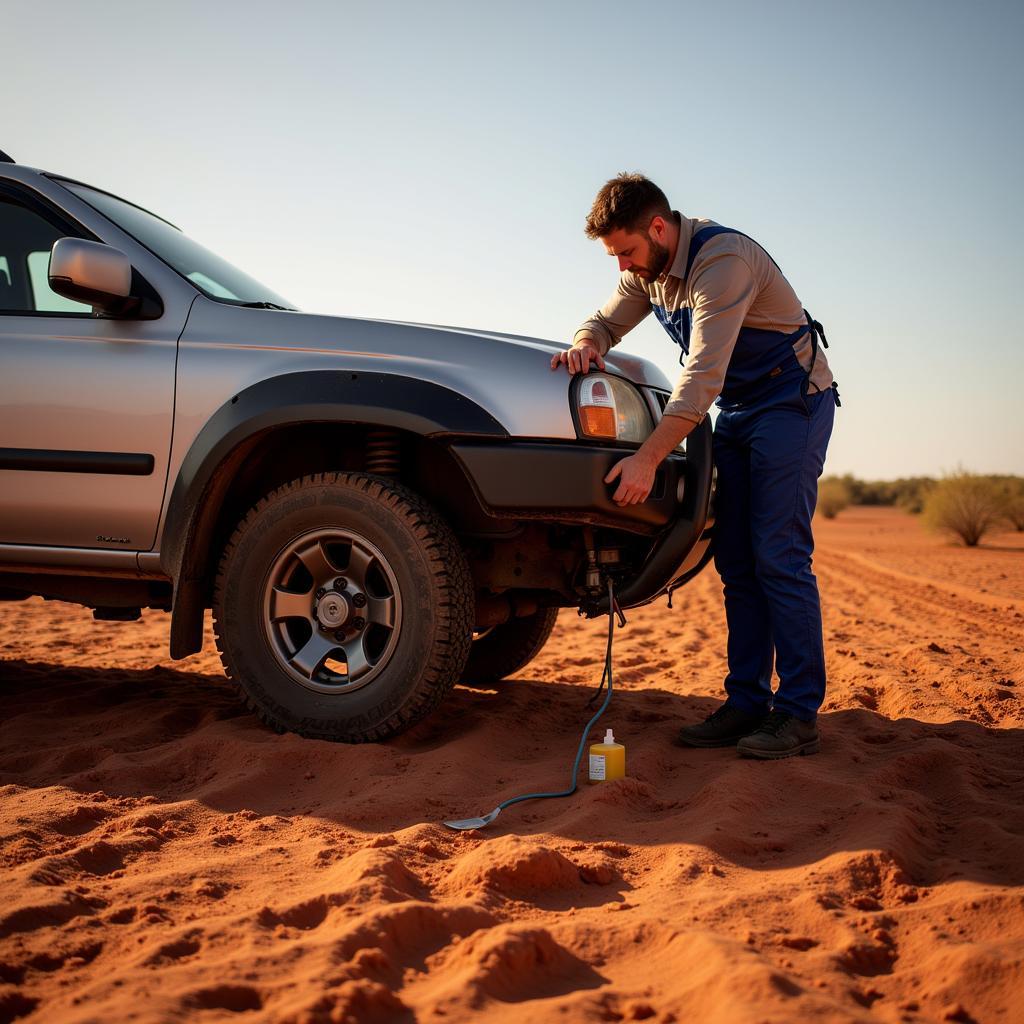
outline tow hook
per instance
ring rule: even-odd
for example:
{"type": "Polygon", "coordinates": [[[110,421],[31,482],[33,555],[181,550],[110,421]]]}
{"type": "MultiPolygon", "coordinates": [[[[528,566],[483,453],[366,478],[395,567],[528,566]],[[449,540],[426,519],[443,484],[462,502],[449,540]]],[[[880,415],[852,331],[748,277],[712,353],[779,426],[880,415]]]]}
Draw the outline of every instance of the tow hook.
{"type": "MultiPolygon", "coordinates": [[[[613,582],[621,562],[620,549],[612,547],[596,548],[593,529],[589,526],[584,528],[584,536],[587,563],[585,572],[584,589],[586,596],[577,613],[591,618],[599,614],[598,603],[606,594],[609,582],[613,582]]],[[[616,600],[614,610],[622,627],[626,624],[626,619],[616,600]]]]}

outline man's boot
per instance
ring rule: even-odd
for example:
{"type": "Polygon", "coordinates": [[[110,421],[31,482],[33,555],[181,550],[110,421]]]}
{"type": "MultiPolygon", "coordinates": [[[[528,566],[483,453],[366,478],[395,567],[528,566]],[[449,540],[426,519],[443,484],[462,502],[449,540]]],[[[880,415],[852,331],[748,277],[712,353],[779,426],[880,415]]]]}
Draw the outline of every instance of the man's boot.
{"type": "Polygon", "coordinates": [[[754,731],[765,717],[763,713],[750,713],[731,706],[727,701],[707,717],[703,723],[682,727],[677,734],[677,743],[684,746],[706,748],[721,747],[735,745],[738,740],[754,731]]]}
{"type": "Polygon", "coordinates": [[[744,737],[737,743],[737,752],[744,757],[767,759],[777,759],[795,755],[816,753],[820,748],[820,739],[815,721],[804,722],[783,711],[773,710],[750,735],[744,737]]]}

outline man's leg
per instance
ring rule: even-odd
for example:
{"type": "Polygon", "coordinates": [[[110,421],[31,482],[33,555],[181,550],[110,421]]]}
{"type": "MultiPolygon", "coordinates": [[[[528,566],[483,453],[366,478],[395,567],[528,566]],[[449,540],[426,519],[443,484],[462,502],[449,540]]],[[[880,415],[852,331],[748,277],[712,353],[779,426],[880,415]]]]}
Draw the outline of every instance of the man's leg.
{"type": "Polygon", "coordinates": [[[811,411],[807,416],[788,406],[759,412],[751,441],[751,521],[757,576],[770,605],[780,686],[774,700],[774,709],[812,723],[825,694],[825,670],[820,603],[817,582],[811,568],[813,541],[811,522],[817,499],[817,486],[833,424],[835,408],[831,389],[807,398],[811,411]]]}
{"type": "Polygon", "coordinates": [[[771,680],[773,664],[773,645],[769,605],[755,572],[755,559],[751,533],[751,451],[746,424],[734,414],[721,413],[713,436],[717,481],[715,512],[714,561],[722,580],[728,630],[727,653],[729,670],[725,682],[729,703],[745,712],[766,715],[772,704],[771,680]]]}
{"type": "Polygon", "coordinates": [[[732,745],[755,730],[769,711],[771,700],[772,640],[767,603],[755,577],[755,563],[750,531],[750,450],[727,413],[721,413],[713,436],[718,488],[715,500],[714,554],[716,566],[723,580],[728,628],[727,647],[729,670],[725,683],[728,700],[702,722],[686,726],[679,730],[678,741],[683,745],[697,747],[719,747],[732,745]]]}

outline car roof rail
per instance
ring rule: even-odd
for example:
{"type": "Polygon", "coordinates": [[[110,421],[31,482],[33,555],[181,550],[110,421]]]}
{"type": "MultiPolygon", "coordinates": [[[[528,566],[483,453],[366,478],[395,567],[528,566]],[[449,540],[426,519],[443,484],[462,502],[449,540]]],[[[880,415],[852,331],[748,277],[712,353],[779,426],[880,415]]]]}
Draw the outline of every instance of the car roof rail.
{"type": "Polygon", "coordinates": [[[9,163],[14,164],[16,161],[2,150],[0,150],[0,162],[5,162],[9,163]]]}

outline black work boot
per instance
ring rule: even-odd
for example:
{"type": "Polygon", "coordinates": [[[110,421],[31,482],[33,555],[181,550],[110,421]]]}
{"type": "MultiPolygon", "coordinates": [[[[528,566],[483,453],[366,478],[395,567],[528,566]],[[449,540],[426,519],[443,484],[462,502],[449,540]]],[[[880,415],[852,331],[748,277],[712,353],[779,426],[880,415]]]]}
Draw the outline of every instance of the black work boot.
{"type": "Polygon", "coordinates": [[[755,730],[764,718],[764,713],[750,713],[731,706],[727,701],[707,717],[703,723],[685,726],[680,729],[677,736],[677,743],[684,746],[706,748],[721,747],[735,745],[737,741],[755,730]]]}
{"type": "Polygon", "coordinates": [[[739,756],[763,759],[777,759],[800,754],[810,754],[818,752],[820,745],[819,735],[815,721],[804,722],[784,711],[772,710],[755,731],[741,739],[737,745],[739,756]]]}

